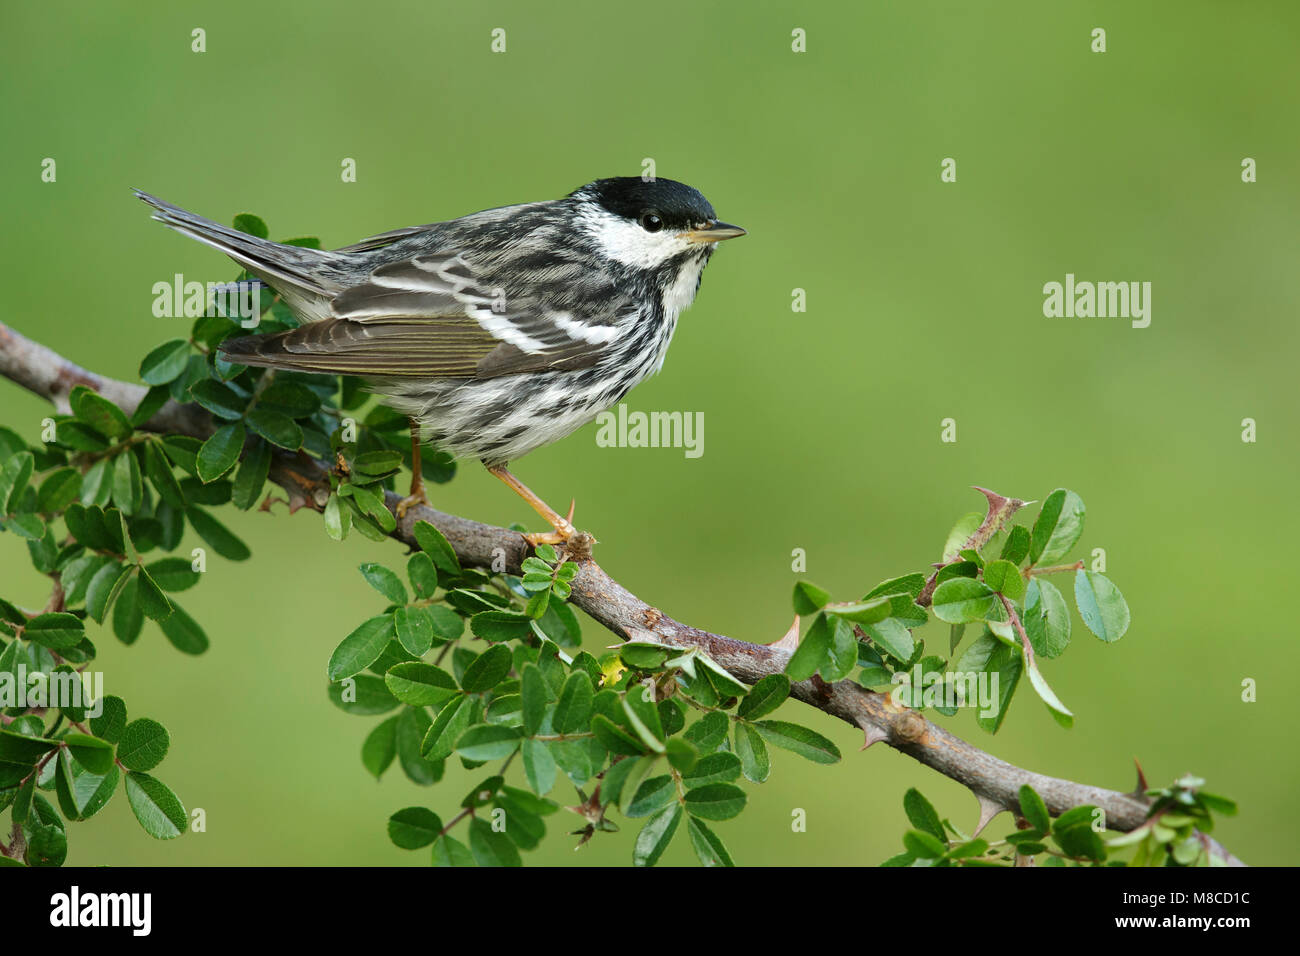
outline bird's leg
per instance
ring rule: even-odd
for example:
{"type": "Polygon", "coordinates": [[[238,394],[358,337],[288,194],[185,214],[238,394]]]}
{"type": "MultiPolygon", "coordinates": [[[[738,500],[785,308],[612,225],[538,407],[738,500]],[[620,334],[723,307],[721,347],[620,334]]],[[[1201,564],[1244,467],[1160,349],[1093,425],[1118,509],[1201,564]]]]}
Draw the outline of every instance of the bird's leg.
{"type": "Polygon", "coordinates": [[[516,492],[544,519],[554,528],[553,532],[523,535],[532,545],[543,544],[564,544],[577,532],[572,523],[573,509],[572,503],[567,518],[560,515],[514,476],[508,470],[504,465],[489,465],[487,470],[516,492]]]}
{"type": "Polygon", "coordinates": [[[419,426],[415,419],[410,419],[410,431],[412,447],[412,477],[410,494],[401,500],[396,507],[396,514],[399,519],[403,517],[409,508],[415,505],[430,506],[422,478],[422,462],[419,426]]]}

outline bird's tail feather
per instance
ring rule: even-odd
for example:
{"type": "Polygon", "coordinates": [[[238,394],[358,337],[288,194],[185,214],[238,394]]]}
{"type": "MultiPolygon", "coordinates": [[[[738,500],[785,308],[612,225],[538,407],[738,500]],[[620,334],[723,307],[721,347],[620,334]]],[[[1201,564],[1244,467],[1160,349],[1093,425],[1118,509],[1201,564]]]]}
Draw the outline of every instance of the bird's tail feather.
{"type": "Polygon", "coordinates": [[[181,233],[221,251],[282,294],[290,304],[300,306],[306,319],[320,318],[320,305],[341,290],[342,285],[329,277],[331,261],[338,258],[335,253],[278,243],[252,236],[193,213],[137,189],[134,194],[154,209],[153,218],[181,233]]]}

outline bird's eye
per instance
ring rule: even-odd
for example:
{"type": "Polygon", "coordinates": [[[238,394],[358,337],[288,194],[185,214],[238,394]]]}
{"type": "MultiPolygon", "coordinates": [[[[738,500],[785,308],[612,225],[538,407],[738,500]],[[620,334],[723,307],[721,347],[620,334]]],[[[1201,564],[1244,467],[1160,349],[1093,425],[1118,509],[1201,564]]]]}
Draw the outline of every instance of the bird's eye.
{"type": "Polygon", "coordinates": [[[662,220],[658,214],[653,211],[646,211],[641,216],[639,221],[642,228],[651,233],[657,232],[661,230],[663,226],[662,220]]]}

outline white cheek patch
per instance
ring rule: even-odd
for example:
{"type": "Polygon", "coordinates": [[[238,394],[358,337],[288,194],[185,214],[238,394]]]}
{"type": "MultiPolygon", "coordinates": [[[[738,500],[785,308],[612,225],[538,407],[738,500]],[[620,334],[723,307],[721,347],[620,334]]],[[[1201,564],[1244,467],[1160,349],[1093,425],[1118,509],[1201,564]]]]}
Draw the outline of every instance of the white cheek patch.
{"type": "Polygon", "coordinates": [[[655,268],[673,257],[692,249],[692,244],[665,229],[655,233],[648,232],[639,225],[601,209],[583,209],[581,215],[582,223],[592,230],[593,236],[603,252],[611,259],[625,266],[644,269],[655,268]]]}

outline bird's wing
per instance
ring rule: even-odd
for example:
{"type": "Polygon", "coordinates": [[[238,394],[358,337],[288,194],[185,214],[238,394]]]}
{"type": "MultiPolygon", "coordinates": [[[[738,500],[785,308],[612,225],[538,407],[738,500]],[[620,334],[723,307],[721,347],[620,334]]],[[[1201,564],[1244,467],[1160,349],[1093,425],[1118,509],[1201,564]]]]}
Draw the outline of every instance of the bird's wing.
{"type": "MultiPolygon", "coordinates": [[[[489,378],[522,372],[585,368],[594,364],[618,333],[618,326],[594,321],[592,317],[554,308],[535,296],[508,297],[503,290],[488,287],[462,256],[454,253],[430,253],[380,266],[363,282],[340,293],[331,302],[332,317],[277,334],[228,340],[222,347],[231,361],[311,372],[379,377],[489,378]]],[[[591,298],[614,315],[627,315],[634,304],[618,302],[622,296],[611,288],[608,295],[591,298]]]]}

